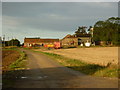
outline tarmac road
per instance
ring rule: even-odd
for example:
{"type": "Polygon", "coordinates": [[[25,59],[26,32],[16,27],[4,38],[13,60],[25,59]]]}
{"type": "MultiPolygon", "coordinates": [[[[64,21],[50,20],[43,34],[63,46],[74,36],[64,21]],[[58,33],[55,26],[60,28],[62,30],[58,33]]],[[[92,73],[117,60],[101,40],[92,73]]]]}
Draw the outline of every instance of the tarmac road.
{"type": "Polygon", "coordinates": [[[30,50],[25,50],[21,49],[26,52],[28,61],[27,67],[31,69],[25,71],[25,75],[20,78],[22,79],[17,80],[15,85],[14,88],[118,88],[118,80],[114,78],[115,79],[99,77],[94,77],[82,74],[82,73],[75,71],[60,65],[56,62],[50,58],[45,55],[36,52],[28,51],[30,50]]]}

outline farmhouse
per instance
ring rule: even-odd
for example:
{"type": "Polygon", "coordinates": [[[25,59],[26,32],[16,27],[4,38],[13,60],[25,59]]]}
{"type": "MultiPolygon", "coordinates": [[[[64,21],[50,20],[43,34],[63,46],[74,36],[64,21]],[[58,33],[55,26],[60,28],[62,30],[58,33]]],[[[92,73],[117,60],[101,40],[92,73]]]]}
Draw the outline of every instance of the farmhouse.
{"type": "Polygon", "coordinates": [[[34,38],[24,38],[24,47],[28,47],[41,46],[47,46],[45,45],[50,46],[48,45],[52,46],[50,45],[55,45],[56,42],[59,42],[60,43],[60,47],[65,46],[77,46],[82,44],[80,43],[84,44],[86,42],[91,42],[91,36],[89,35],[88,34],[77,37],[76,35],[71,35],[69,34],[67,35],[62,39],[61,40],[57,39],[48,39],[34,38]]]}
{"type": "Polygon", "coordinates": [[[76,46],[81,44],[82,42],[84,44],[86,42],[91,42],[91,37],[87,35],[82,36],[78,37],[74,36],[76,35],[71,35],[69,34],[65,36],[61,41],[62,46],[69,46],[67,45],[71,46],[70,45],[76,46]]]}
{"type": "Polygon", "coordinates": [[[59,42],[59,39],[48,39],[34,38],[24,38],[24,45],[25,47],[38,46],[49,45],[47,44],[51,45],[49,44],[54,44],[54,42],[59,42]]]}

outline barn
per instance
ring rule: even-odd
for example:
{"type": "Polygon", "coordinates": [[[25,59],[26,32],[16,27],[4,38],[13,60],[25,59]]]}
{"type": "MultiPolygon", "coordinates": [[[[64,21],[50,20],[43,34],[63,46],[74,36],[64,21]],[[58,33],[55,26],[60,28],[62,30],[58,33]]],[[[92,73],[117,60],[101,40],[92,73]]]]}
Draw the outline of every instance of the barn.
{"type": "Polygon", "coordinates": [[[59,39],[48,39],[34,38],[24,38],[24,47],[28,47],[39,46],[50,45],[51,43],[51,45],[55,43],[53,42],[59,42],[59,39]]]}
{"type": "Polygon", "coordinates": [[[61,40],[61,45],[64,46],[71,46],[72,45],[77,46],[78,44],[78,38],[73,36],[69,34],[67,35],[62,39],[61,40]]]}
{"type": "Polygon", "coordinates": [[[91,42],[91,37],[87,35],[85,36],[86,35],[78,37],[74,36],[76,35],[71,35],[70,34],[66,35],[62,40],[61,38],[61,42],[62,46],[72,46],[70,45],[76,46],[80,45],[82,42],[84,44],[86,42],[91,42]]]}

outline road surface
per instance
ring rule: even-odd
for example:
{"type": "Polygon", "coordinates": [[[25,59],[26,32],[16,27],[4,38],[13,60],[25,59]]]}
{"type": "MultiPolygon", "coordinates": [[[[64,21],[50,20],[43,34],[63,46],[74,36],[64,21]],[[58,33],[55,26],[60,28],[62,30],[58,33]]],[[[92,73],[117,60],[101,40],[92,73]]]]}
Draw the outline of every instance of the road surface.
{"type": "Polygon", "coordinates": [[[25,71],[25,75],[22,76],[21,79],[17,80],[15,86],[14,84],[14,88],[117,88],[118,86],[118,80],[116,79],[107,78],[99,77],[94,77],[82,74],[82,73],[75,71],[60,65],[56,62],[50,58],[45,55],[35,52],[34,52],[27,50],[23,50],[26,52],[28,61],[27,67],[31,69],[25,71]]]}

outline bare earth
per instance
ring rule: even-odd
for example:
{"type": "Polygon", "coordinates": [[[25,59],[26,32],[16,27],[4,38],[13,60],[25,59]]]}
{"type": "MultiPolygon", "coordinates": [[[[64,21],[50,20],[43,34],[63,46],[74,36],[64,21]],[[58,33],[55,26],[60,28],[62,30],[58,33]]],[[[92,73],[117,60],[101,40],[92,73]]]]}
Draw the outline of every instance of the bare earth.
{"type": "MultiPolygon", "coordinates": [[[[118,47],[96,47],[92,48],[80,48],[66,49],[60,49],[54,50],[56,49],[52,50],[44,50],[44,52],[48,52],[57,54],[62,55],[69,58],[81,60],[88,63],[92,63],[96,64],[105,65],[105,66],[109,63],[111,63],[117,65],[118,63],[118,47]]],[[[41,49],[36,50],[38,51],[41,49]]]]}
{"type": "Polygon", "coordinates": [[[19,52],[14,50],[2,50],[2,71],[4,72],[8,70],[8,66],[12,63],[16,61],[20,56],[19,52]]]}
{"type": "Polygon", "coordinates": [[[14,88],[117,88],[118,86],[118,80],[113,78],[112,79],[110,78],[96,77],[88,76],[76,71],[70,69],[60,65],[56,62],[50,58],[42,54],[33,52],[28,50],[24,50],[26,53],[28,58],[28,63],[27,68],[29,68],[30,69],[25,71],[25,75],[22,76],[21,79],[19,79],[17,80],[15,86],[14,84],[14,88]]]}

